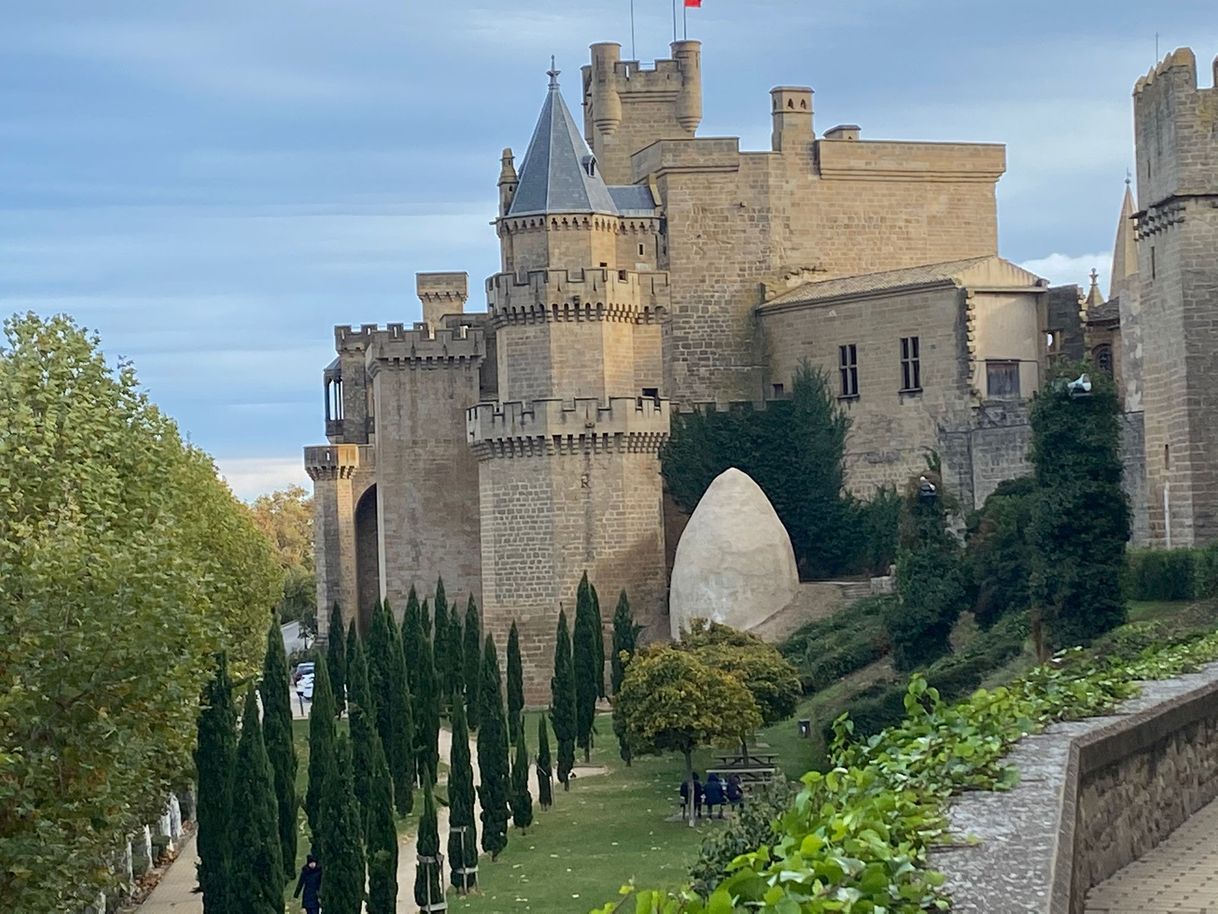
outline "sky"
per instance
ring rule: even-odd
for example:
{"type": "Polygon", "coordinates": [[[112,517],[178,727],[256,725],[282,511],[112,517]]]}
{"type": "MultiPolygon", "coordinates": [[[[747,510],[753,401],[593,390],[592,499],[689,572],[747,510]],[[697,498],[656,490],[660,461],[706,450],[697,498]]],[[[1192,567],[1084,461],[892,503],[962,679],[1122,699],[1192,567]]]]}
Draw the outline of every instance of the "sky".
{"type": "MultiPolygon", "coordinates": [[[[556,55],[568,105],[579,110],[579,70],[593,41],[617,40],[631,57],[630,0],[582,0],[568,4],[395,0],[43,0],[5,3],[0,42],[0,312],[67,313],[100,334],[108,356],[133,359],[143,384],[192,441],[210,452],[239,497],[308,481],[301,467],[301,447],[324,442],[322,370],[333,357],[333,325],[419,320],[413,275],[420,270],[466,270],[471,275],[471,310],[483,309],[482,281],[499,266],[494,228],[500,151],[510,145],[522,157],[545,94],[550,55],[556,55]]],[[[818,133],[838,123],[861,124],[864,138],[1001,142],[1008,146],[1008,171],[998,186],[1000,253],[1053,281],[1084,283],[1093,266],[1106,281],[1126,170],[1133,166],[1130,89],[1138,77],[1175,46],[1193,46],[1207,87],[1218,36],[1212,0],[1020,2],[929,0],[706,0],[688,15],[689,37],[703,40],[704,117],[699,134],[741,136],[744,149],[769,149],[769,87],[813,85],[818,133]]],[[[672,34],[671,0],[634,0],[637,58],[667,57],[672,34]]]]}

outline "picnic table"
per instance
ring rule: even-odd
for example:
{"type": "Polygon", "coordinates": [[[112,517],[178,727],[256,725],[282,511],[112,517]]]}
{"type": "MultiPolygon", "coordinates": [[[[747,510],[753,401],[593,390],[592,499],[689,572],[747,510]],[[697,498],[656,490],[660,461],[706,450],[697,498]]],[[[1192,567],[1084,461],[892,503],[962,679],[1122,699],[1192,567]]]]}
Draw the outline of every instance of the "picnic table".
{"type": "Polygon", "coordinates": [[[778,753],[772,752],[767,744],[760,743],[754,745],[738,748],[728,752],[716,753],[715,758],[719,760],[719,766],[708,769],[707,774],[718,774],[726,779],[732,775],[738,775],[742,783],[747,784],[771,781],[776,773],[778,753]]]}

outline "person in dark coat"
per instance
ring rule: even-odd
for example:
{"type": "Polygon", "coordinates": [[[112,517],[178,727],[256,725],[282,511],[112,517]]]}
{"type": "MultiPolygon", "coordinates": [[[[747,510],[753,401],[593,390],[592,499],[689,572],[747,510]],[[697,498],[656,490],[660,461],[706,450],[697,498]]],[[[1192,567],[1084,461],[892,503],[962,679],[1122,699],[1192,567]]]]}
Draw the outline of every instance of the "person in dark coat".
{"type": "Polygon", "coordinates": [[[315,856],[310,853],[301,871],[294,893],[294,898],[301,898],[303,892],[302,905],[306,914],[319,914],[321,908],[320,895],[322,872],[320,864],[315,856]]]}
{"type": "Polygon", "coordinates": [[[714,809],[718,806],[718,818],[723,819],[725,799],[725,785],[717,773],[711,773],[705,785],[704,794],[707,813],[708,817],[714,813],[714,809]]]}
{"type": "Polygon", "coordinates": [[[738,774],[732,774],[729,778],[726,787],[726,799],[731,806],[733,813],[739,812],[743,804],[743,789],[741,779],[738,774]]]}
{"type": "MultiPolygon", "coordinates": [[[[704,799],[704,788],[697,772],[693,772],[692,776],[693,788],[693,802],[697,817],[701,818],[704,799]]],[[[686,781],[681,784],[680,791],[680,795],[684,806],[688,807],[690,800],[690,783],[686,781]]]]}

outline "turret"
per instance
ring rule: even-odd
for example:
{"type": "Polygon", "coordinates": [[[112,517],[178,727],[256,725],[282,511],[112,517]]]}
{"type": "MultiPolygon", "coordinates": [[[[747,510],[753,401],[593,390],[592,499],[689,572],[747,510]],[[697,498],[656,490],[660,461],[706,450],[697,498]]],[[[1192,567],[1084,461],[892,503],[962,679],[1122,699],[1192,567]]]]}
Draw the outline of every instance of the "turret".
{"type": "Polygon", "coordinates": [[[468,297],[468,274],[463,272],[416,273],[416,291],[422,305],[423,320],[430,328],[432,334],[442,326],[442,320],[445,315],[463,313],[465,303],[468,297]]]}
{"type": "Polygon", "coordinates": [[[677,123],[691,134],[695,132],[702,118],[701,57],[701,42],[693,39],[671,43],[673,58],[679,65],[683,80],[676,107],[677,123]]]}
{"type": "Polygon", "coordinates": [[[772,136],[772,150],[778,152],[804,150],[813,142],[813,89],[806,87],[777,87],[771,90],[773,131],[772,136]]]}
{"type": "Polygon", "coordinates": [[[518,179],[514,164],[514,157],[511,147],[505,147],[502,153],[501,162],[501,171],[498,182],[500,207],[500,216],[506,215],[509,209],[517,187],[518,179]]]}
{"type": "Polygon", "coordinates": [[[593,125],[595,129],[606,135],[611,135],[616,131],[622,120],[622,110],[621,101],[616,84],[616,67],[620,57],[621,46],[613,41],[591,45],[592,58],[590,96],[593,125]]]}

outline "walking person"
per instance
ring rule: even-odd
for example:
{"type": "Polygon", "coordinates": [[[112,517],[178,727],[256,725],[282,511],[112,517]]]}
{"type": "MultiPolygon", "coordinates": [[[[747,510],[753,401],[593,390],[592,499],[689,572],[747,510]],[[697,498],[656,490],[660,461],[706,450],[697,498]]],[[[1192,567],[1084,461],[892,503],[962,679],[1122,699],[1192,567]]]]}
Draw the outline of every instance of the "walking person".
{"type": "Polygon", "coordinates": [[[725,793],[725,785],[717,773],[711,773],[708,777],[704,792],[706,808],[708,818],[712,815],[716,806],[718,807],[718,818],[722,819],[724,815],[725,793]]]}
{"type": "Polygon", "coordinates": [[[310,852],[300,874],[293,897],[302,899],[303,910],[308,914],[319,914],[321,909],[320,894],[322,871],[320,864],[315,856],[310,852]]]}

